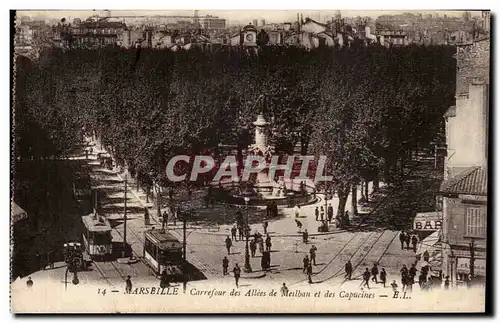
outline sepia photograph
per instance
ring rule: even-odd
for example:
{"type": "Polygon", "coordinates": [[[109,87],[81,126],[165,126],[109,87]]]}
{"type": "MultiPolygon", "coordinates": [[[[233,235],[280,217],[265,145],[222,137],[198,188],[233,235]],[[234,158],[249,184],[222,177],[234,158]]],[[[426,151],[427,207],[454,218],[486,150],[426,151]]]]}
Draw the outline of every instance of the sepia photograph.
{"type": "Polygon", "coordinates": [[[289,314],[344,313],[486,313],[491,280],[488,254],[488,159],[489,143],[491,16],[490,10],[433,10],[133,10],[11,10],[12,46],[10,245],[10,304],[12,313],[228,314],[277,313],[289,314]]]}

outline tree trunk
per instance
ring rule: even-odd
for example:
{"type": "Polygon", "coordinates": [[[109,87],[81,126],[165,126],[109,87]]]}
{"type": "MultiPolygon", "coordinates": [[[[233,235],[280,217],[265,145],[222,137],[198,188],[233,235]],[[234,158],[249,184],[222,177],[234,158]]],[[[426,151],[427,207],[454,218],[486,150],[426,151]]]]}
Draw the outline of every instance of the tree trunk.
{"type": "Polygon", "coordinates": [[[379,180],[379,176],[378,172],[377,172],[374,177],[373,182],[373,188],[372,192],[375,192],[379,190],[380,184],[379,180]]]}
{"type": "Polygon", "coordinates": [[[367,198],[365,194],[365,185],[366,181],[361,181],[360,184],[361,196],[361,200],[366,202],[367,198]]]}
{"type": "Polygon", "coordinates": [[[357,215],[358,213],[357,202],[357,184],[353,184],[351,188],[351,192],[352,196],[351,201],[351,214],[353,215],[357,215]]]}
{"type": "Polygon", "coordinates": [[[365,185],[364,187],[366,199],[366,202],[369,202],[369,181],[365,181],[365,185]]]}
{"type": "Polygon", "coordinates": [[[339,201],[337,213],[337,216],[343,216],[343,215],[345,212],[345,208],[347,200],[348,195],[349,193],[349,189],[343,190],[339,189],[338,192],[339,201]]]}

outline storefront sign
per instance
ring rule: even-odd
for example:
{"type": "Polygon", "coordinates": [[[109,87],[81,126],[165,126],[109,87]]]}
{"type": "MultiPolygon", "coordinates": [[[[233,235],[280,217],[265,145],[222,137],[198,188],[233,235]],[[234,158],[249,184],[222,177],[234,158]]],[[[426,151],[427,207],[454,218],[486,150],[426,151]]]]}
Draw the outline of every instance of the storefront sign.
{"type": "Polygon", "coordinates": [[[430,212],[428,213],[419,213],[415,218],[413,224],[413,229],[419,231],[435,231],[440,230],[442,226],[442,222],[437,212],[430,212]]]}
{"type": "MultiPolygon", "coordinates": [[[[457,258],[457,273],[461,273],[466,274],[470,273],[470,258],[457,258]]],[[[476,275],[485,276],[486,272],[486,260],[484,259],[475,259],[474,264],[474,275],[476,275]]]]}

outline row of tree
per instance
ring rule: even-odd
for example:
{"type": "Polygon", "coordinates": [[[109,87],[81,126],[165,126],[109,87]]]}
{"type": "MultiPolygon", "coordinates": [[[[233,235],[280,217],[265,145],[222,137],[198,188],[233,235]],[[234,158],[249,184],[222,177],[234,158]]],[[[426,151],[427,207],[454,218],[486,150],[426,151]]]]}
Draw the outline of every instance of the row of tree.
{"type": "Polygon", "coordinates": [[[221,144],[232,145],[240,152],[251,143],[253,122],[259,111],[264,111],[272,122],[274,142],[278,153],[291,154],[299,142],[302,154],[311,153],[328,156],[327,171],[336,178],[332,186],[344,201],[349,192],[363,181],[377,180],[380,173],[389,182],[393,181],[398,167],[419,147],[426,147],[440,132],[443,112],[453,103],[455,80],[454,48],[448,47],[430,47],[410,46],[401,48],[355,47],[336,50],[326,48],[308,51],[299,48],[265,47],[255,56],[239,50],[222,50],[207,52],[196,50],[173,52],[154,50],[127,50],[121,49],[61,51],[54,49],[44,53],[37,63],[19,57],[16,61],[15,123],[14,127],[16,156],[21,159],[42,159],[66,154],[81,140],[82,131],[97,134],[112,151],[117,161],[128,166],[132,174],[146,181],[165,181],[165,165],[172,156],[180,154],[194,155],[210,151],[223,158],[221,144]],[[263,104],[254,104],[261,95],[263,104]]]}

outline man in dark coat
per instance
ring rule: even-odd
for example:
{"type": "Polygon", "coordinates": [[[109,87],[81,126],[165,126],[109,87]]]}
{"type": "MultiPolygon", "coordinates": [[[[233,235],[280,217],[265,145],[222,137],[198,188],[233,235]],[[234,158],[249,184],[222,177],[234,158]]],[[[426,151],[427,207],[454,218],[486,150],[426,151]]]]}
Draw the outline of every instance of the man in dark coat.
{"type": "Polygon", "coordinates": [[[236,234],[237,230],[235,226],[234,225],[231,229],[231,236],[232,240],[238,241],[236,234]]]}
{"type": "Polygon", "coordinates": [[[331,221],[333,217],[333,208],[330,203],[329,205],[328,203],[327,212],[328,221],[331,222],[331,221]]]}
{"type": "Polygon", "coordinates": [[[241,270],[238,264],[237,263],[233,269],[234,278],[235,278],[236,287],[239,287],[239,281],[241,273],[241,270]]]}
{"type": "Polygon", "coordinates": [[[366,286],[369,290],[370,289],[369,284],[369,280],[371,275],[369,270],[367,269],[369,268],[366,268],[364,273],[363,274],[363,280],[362,287],[366,286]]]}
{"type": "Polygon", "coordinates": [[[265,241],[266,251],[270,251],[271,249],[272,244],[271,241],[271,237],[269,235],[268,233],[265,241]]]}
{"type": "Polygon", "coordinates": [[[228,271],[229,261],[226,256],[225,256],[222,262],[223,270],[223,275],[229,274],[228,273],[228,271]]]}
{"type": "Polygon", "coordinates": [[[307,268],[308,283],[309,282],[311,284],[313,283],[312,278],[312,266],[310,262],[307,268]]]}
{"type": "Polygon", "coordinates": [[[310,250],[310,258],[311,264],[312,262],[315,267],[316,265],[316,253],[317,249],[315,245],[313,245],[310,250]]]}
{"type": "Polygon", "coordinates": [[[416,235],[413,235],[411,238],[412,245],[414,253],[418,252],[417,251],[417,247],[418,239],[416,235]]]}
{"type": "Polygon", "coordinates": [[[231,245],[232,247],[232,242],[230,238],[229,237],[228,235],[225,241],[225,243],[228,254],[228,255],[232,254],[230,252],[231,245]]]}
{"type": "Polygon", "coordinates": [[[256,244],[255,239],[251,240],[249,245],[251,253],[251,256],[254,257],[255,257],[257,247],[256,244]]]}
{"type": "Polygon", "coordinates": [[[125,282],[126,282],[126,293],[129,294],[131,293],[132,287],[131,276],[127,276],[127,278],[125,282]]]}
{"type": "Polygon", "coordinates": [[[376,285],[378,283],[377,278],[379,272],[376,262],[371,269],[372,281],[375,281],[376,285]]]}
{"type": "Polygon", "coordinates": [[[353,270],[352,264],[350,260],[348,260],[345,266],[345,274],[346,272],[345,278],[348,278],[346,279],[351,280],[351,278],[353,270]]]}
{"type": "Polygon", "coordinates": [[[383,267],[380,273],[380,278],[384,288],[386,287],[386,284],[387,274],[384,268],[383,267]]]}
{"type": "Polygon", "coordinates": [[[401,231],[400,236],[399,234],[399,238],[401,245],[401,250],[404,250],[404,244],[406,240],[406,236],[404,231],[401,231]]]}
{"type": "Polygon", "coordinates": [[[411,237],[409,233],[407,234],[406,234],[405,238],[406,248],[409,249],[410,247],[411,237]]]}
{"type": "Polygon", "coordinates": [[[309,265],[309,259],[307,255],[303,258],[303,271],[305,274],[309,265]]]}
{"type": "Polygon", "coordinates": [[[318,221],[319,219],[319,209],[317,206],[315,209],[315,220],[318,221]]]}
{"type": "Polygon", "coordinates": [[[307,228],[303,233],[303,241],[306,245],[308,242],[308,233],[307,228]]]}

